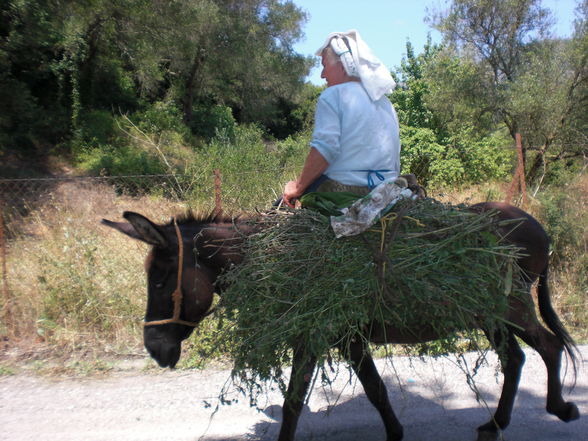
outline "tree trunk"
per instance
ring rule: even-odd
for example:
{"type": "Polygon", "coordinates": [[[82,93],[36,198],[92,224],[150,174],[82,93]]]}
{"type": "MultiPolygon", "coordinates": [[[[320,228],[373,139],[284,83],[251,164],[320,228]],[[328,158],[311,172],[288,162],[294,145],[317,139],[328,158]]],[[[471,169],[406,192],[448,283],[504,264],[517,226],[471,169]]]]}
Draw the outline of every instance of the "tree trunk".
{"type": "Polygon", "coordinates": [[[198,53],[194,58],[191,68],[186,79],[185,85],[185,89],[182,106],[183,114],[183,120],[185,124],[189,126],[192,120],[192,111],[194,99],[194,90],[196,75],[200,67],[201,59],[198,53]]]}
{"type": "Polygon", "coordinates": [[[535,180],[540,169],[544,166],[545,162],[545,156],[547,149],[547,144],[541,147],[537,152],[537,154],[534,159],[526,175],[526,180],[530,185],[535,180]]]}

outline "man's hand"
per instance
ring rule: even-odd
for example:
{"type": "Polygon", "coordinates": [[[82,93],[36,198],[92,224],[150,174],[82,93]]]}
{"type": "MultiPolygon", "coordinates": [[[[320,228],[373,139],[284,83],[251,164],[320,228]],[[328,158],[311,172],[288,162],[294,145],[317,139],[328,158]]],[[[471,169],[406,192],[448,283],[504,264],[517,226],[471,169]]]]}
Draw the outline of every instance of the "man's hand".
{"type": "Polygon", "coordinates": [[[303,194],[304,190],[300,185],[298,181],[289,181],[285,186],[283,196],[283,200],[289,207],[294,208],[295,199],[299,198],[303,194]]]}
{"type": "Polygon", "coordinates": [[[302,196],[307,187],[311,185],[327,168],[329,164],[322,155],[312,146],[306,159],[304,166],[299,178],[295,181],[289,181],[284,188],[283,196],[283,200],[289,207],[294,208],[294,200],[302,196]]]}

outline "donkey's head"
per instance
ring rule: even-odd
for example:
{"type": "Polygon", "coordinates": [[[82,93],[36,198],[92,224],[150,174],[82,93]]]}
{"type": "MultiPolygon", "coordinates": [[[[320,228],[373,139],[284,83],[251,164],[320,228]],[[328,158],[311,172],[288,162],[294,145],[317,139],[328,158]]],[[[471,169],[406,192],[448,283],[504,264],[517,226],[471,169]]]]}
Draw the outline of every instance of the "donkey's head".
{"type": "Polygon", "coordinates": [[[144,216],[133,212],[124,212],[123,217],[129,222],[114,222],[103,219],[102,223],[128,236],[152,245],[145,262],[148,286],[148,297],[144,331],[144,344],[149,353],[161,367],[175,367],[180,357],[182,340],[186,339],[201,320],[208,315],[213,300],[214,282],[217,273],[212,269],[198,256],[196,244],[198,233],[194,227],[173,221],[165,225],[157,225],[144,216]]]}

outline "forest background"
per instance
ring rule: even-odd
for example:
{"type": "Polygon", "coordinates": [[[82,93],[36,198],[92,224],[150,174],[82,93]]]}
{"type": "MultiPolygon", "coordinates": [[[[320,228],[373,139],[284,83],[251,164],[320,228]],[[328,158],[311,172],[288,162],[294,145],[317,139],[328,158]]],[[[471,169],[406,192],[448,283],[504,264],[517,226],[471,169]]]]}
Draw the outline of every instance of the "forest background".
{"type": "MultiPolygon", "coordinates": [[[[276,191],[301,165],[308,148],[316,100],[323,88],[304,81],[316,60],[297,53],[293,47],[303,36],[307,13],[290,0],[131,0],[123,2],[108,0],[9,0],[0,4],[0,177],[23,178],[65,173],[85,176],[170,175],[180,179],[208,175],[221,168],[225,179],[233,178],[250,199],[234,209],[267,203],[275,194],[259,195],[259,181],[272,182],[276,191]]],[[[430,10],[426,21],[444,37],[439,45],[430,40],[419,54],[408,41],[404,58],[392,73],[399,85],[390,96],[400,118],[403,173],[415,173],[421,183],[435,191],[467,192],[477,187],[478,198],[501,199],[517,165],[515,134],[521,134],[525,181],[534,205],[533,212],[546,225],[553,240],[553,262],[566,289],[559,294],[566,321],[585,339],[588,286],[587,225],[584,216],[588,187],[585,173],[588,150],[588,0],[578,0],[571,37],[554,37],[552,13],[538,0],[452,0],[445,9],[430,10]]],[[[114,288],[80,286],[70,300],[59,297],[64,289],[71,289],[73,275],[35,273],[31,284],[38,293],[30,300],[31,293],[16,287],[12,311],[26,323],[20,335],[32,334],[44,342],[72,347],[81,343],[63,331],[75,325],[102,335],[120,336],[120,329],[90,316],[125,317],[140,315],[141,301],[124,303],[129,310],[84,310],[87,316],[71,319],[89,301],[84,290],[106,297],[114,288]],[[76,302],[69,311],[60,307],[69,301],[76,302]]],[[[44,256],[50,261],[71,266],[58,251],[44,256]]],[[[2,334],[9,335],[4,320],[2,334]]]]}

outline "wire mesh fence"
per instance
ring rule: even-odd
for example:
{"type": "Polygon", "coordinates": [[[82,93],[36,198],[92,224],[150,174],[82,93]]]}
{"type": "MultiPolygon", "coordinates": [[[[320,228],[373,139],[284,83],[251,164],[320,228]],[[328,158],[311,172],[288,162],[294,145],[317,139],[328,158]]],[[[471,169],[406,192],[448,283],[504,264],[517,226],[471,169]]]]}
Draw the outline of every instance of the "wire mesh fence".
{"type": "Polygon", "coordinates": [[[188,209],[206,214],[221,210],[228,215],[267,209],[276,198],[291,171],[283,170],[218,170],[189,175],[171,174],[157,175],[79,177],[56,177],[21,179],[0,179],[0,253],[2,278],[0,282],[0,305],[1,309],[0,334],[34,335],[44,328],[39,319],[50,307],[46,302],[63,302],[63,289],[81,296],[87,295],[81,291],[99,293],[99,298],[108,300],[108,292],[135,290],[135,297],[143,297],[141,283],[134,279],[132,288],[119,289],[120,280],[118,268],[105,275],[110,261],[121,260],[135,273],[141,274],[140,258],[145,252],[133,244],[129,245],[110,230],[100,225],[101,218],[120,220],[123,211],[137,211],[157,222],[167,222],[169,218],[188,209]],[[63,279],[63,286],[56,288],[57,279],[63,279]]]}
{"type": "MultiPolygon", "coordinates": [[[[159,199],[165,207],[174,202],[180,207],[189,206],[203,210],[220,207],[232,212],[249,210],[260,207],[276,198],[283,182],[284,171],[274,172],[266,170],[253,170],[225,175],[221,169],[214,172],[198,175],[169,174],[86,177],[56,177],[21,179],[0,179],[0,200],[1,208],[6,218],[22,217],[48,206],[53,206],[60,202],[66,202],[77,195],[81,202],[88,205],[99,201],[100,197],[109,194],[121,201],[138,200],[144,198],[159,199]]],[[[99,211],[101,207],[97,202],[94,211],[99,211]]]]}
{"type": "Polygon", "coordinates": [[[148,176],[119,176],[97,177],[62,177],[19,179],[0,179],[0,197],[2,201],[4,211],[24,215],[35,208],[52,199],[54,195],[64,188],[75,190],[88,189],[109,189],[118,195],[141,196],[156,191],[173,199],[180,200],[185,188],[175,175],[152,175],[148,176]]]}
{"type": "MultiPolygon", "coordinates": [[[[147,250],[138,241],[126,240],[113,231],[100,225],[100,219],[121,220],[122,211],[137,211],[157,222],[167,222],[170,217],[189,208],[205,213],[222,209],[225,214],[238,214],[267,209],[278,196],[287,180],[295,177],[299,169],[259,169],[226,169],[188,175],[174,174],[129,176],[61,177],[22,179],[0,179],[0,272],[1,307],[0,335],[46,336],[52,333],[54,339],[66,340],[76,320],[85,321],[83,328],[88,334],[88,323],[97,323],[95,333],[116,332],[115,341],[126,339],[119,323],[138,324],[145,299],[142,265],[147,250]]],[[[140,337],[140,330],[133,329],[133,339],[140,337]]]]}

